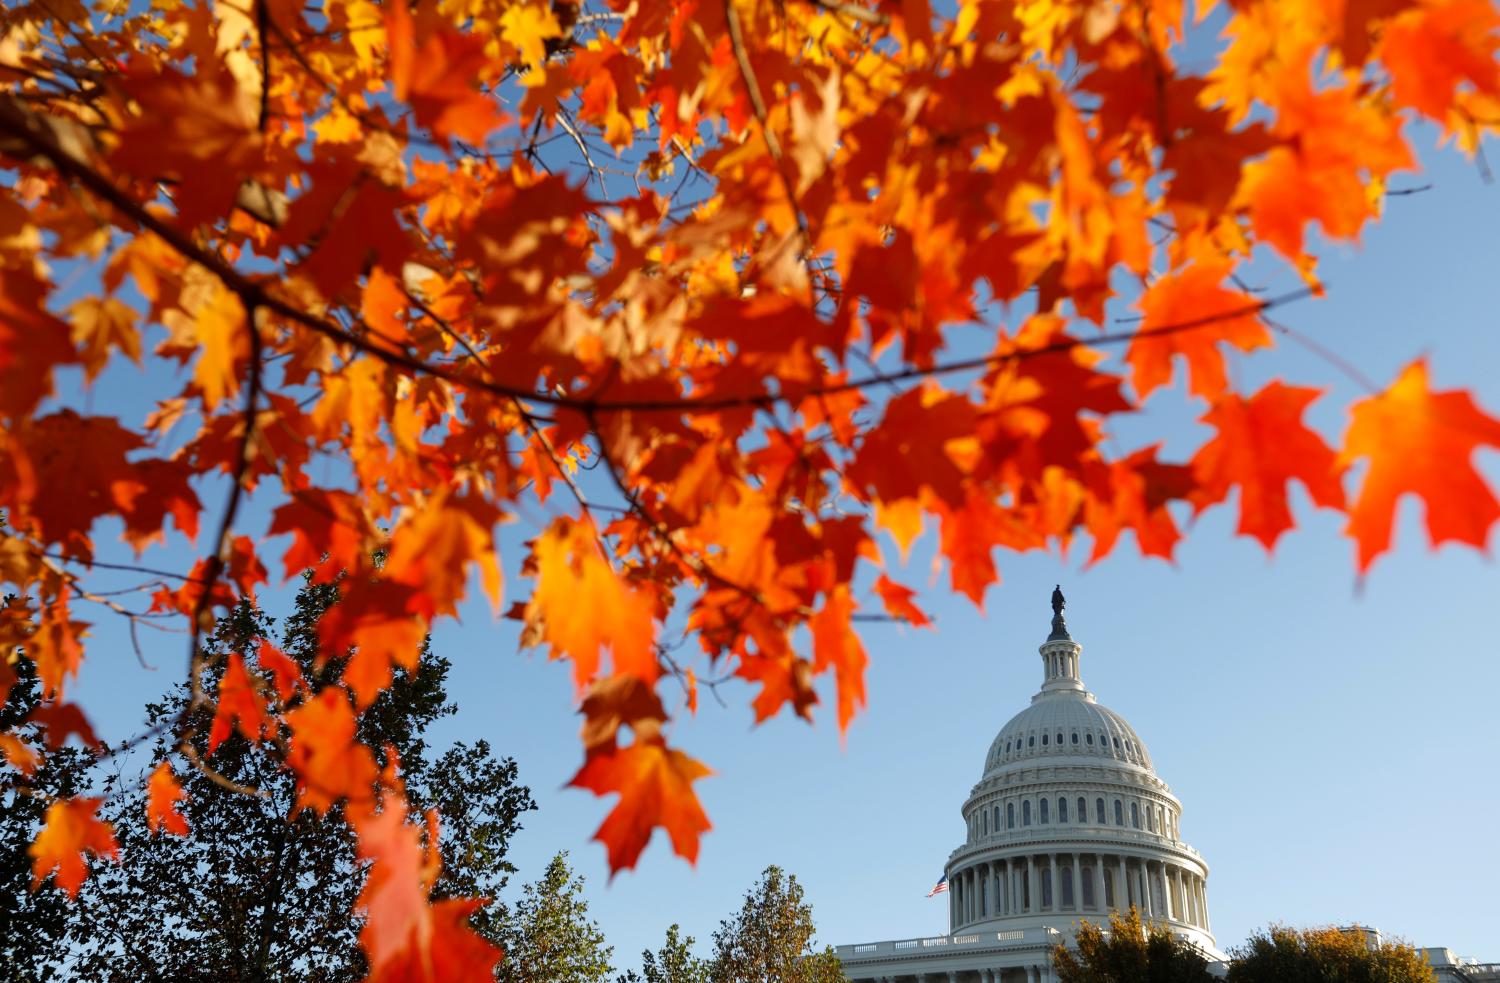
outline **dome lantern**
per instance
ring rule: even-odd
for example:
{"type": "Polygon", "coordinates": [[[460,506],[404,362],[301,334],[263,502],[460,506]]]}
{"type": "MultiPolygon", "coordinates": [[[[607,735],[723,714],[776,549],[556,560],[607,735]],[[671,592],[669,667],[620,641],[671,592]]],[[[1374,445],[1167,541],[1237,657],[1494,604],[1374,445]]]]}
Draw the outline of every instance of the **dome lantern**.
{"type": "Polygon", "coordinates": [[[1080,657],[1082,646],[1070,637],[1063,614],[1066,602],[1059,585],[1053,591],[1051,601],[1053,612],[1050,634],[1039,650],[1044,663],[1044,681],[1041,692],[1069,691],[1079,693],[1085,692],[1081,678],[1080,657]]]}

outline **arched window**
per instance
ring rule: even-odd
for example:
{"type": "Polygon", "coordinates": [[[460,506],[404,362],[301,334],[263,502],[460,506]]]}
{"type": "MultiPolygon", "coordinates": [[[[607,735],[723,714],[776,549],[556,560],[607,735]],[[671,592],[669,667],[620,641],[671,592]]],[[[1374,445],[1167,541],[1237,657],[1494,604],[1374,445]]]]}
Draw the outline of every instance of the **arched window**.
{"type": "Polygon", "coordinates": [[[982,831],[986,836],[988,833],[988,813],[987,811],[983,813],[982,823],[984,827],[982,831]]]}
{"type": "Polygon", "coordinates": [[[1063,746],[1064,740],[1064,736],[1062,732],[1058,732],[1056,736],[1056,742],[1059,747],[1063,746]]]}
{"type": "Polygon", "coordinates": [[[1065,797],[1058,798],[1058,823],[1068,823],[1068,803],[1065,797]]]}
{"type": "Polygon", "coordinates": [[[1011,742],[1007,741],[1005,748],[1005,753],[1009,753],[1011,750],[1011,742]]]}
{"type": "Polygon", "coordinates": [[[1080,823],[1086,823],[1088,818],[1087,803],[1085,798],[1081,796],[1077,800],[1077,821],[1080,823]]]}
{"type": "Polygon", "coordinates": [[[1035,746],[1035,736],[1033,735],[1028,738],[1028,747],[1035,746]]]}
{"type": "Polygon", "coordinates": [[[1073,907],[1074,901],[1072,887],[1072,867],[1063,865],[1059,872],[1060,883],[1058,884],[1062,907],[1073,907]]]}
{"type": "Polygon", "coordinates": [[[1120,748],[1120,741],[1118,737],[1114,737],[1113,742],[1114,748],[1118,751],[1120,748]]]}
{"type": "Polygon", "coordinates": [[[997,832],[1001,829],[1000,820],[1000,809],[997,803],[993,808],[993,820],[992,825],[994,830],[997,832]]]}
{"type": "Polygon", "coordinates": [[[1146,818],[1148,831],[1156,832],[1156,822],[1154,809],[1148,805],[1146,809],[1146,818]]]}
{"type": "Polygon", "coordinates": [[[1075,746],[1079,744],[1079,736],[1076,731],[1071,733],[1071,743],[1075,746]]]}
{"type": "Polygon", "coordinates": [[[1131,817],[1131,824],[1134,829],[1140,829],[1140,819],[1138,805],[1136,802],[1132,802],[1130,807],[1131,817]]]}
{"type": "Polygon", "coordinates": [[[1022,802],[1022,822],[1023,826],[1027,826],[1031,825],[1031,802],[1028,800],[1022,802]]]}
{"type": "Polygon", "coordinates": [[[1014,828],[1015,824],[1015,804],[1012,802],[1006,804],[1006,828],[1014,828]]]}
{"type": "Polygon", "coordinates": [[[1041,872],[1042,900],[1042,908],[1052,907],[1053,891],[1051,872],[1049,868],[1044,868],[1041,872]]]}
{"type": "Polygon", "coordinates": [[[1096,799],[1096,820],[1099,825],[1106,825],[1107,823],[1104,798],[1100,797],[1096,799]]]}
{"type": "Polygon", "coordinates": [[[1092,733],[1088,733],[1086,736],[1086,742],[1088,746],[1092,746],[1094,743],[1094,738],[1092,733]]]}
{"type": "Polygon", "coordinates": [[[1049,823],[1049,800],[1043,797],[1039,802],[1039,823],[1044,824],[1049,823]]]}
{"type": "Polygon", "coordinates": [[[1124,826],[1122,801],[1117,798],[1114,802],[1114,817],[1115,825],[1120,826],[1124,826]]]}
{"type": "Polygon", "coordinates": [[[1049,735],[1044,733],[1042,736],[1042,745],[1047,747],[1049,740],[1049,735]]]}

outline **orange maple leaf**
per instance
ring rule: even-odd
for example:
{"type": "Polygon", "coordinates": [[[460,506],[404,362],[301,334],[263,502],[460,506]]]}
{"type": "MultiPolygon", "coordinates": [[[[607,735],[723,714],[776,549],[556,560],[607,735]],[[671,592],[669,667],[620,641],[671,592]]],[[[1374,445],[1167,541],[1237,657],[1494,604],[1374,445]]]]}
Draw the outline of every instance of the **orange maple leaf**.
{"type": "Polygon", "coordinates": [[[232,652],[228,657],[225,671],[220,683],[216,708],[209,735],[208,749],[211,754],[236,728],[246,740],[256,744],[264,735],[269,724],[264,705],[241,655],[232,652]]]}
{"type": "Polygon", "coordinates": [[[170,765],[163,760],[154,770],[148,782],[147,816],[149,829],[154,833],[164,831],[175,835],[186,836],[189,829],[186,818],[178,811],[176,803],[187,798],[177,781],[170,765]]]}
{"type": "Polygon", "coordinates": [[[656,679],[660,671],[655,652],[654,604],[648,594],[622,581],[604,558],[589,522],[559,518],[534,542],[532,559],[537,585],[526,611],[527,620],[540,626],[542,637],[550,644],[552,657],[572,660],[575,684],[581,689],[598,674],[602,651],[607,647],[612,655],[614,672],[631,674],[650,683],[656,679]]]}
{"type": "Polygon", "coordinates": [[[1144,315],[1139,336],[1133,339],[1125,357],[1133,370],[1132,381],[1141,399],[1172,379],[1172,357],[1182,354],[1189,368],[1189,392],[1212,400],[1227,387],[1224,357],[1219,346],[1224,341],[1245,352],[1271,344],[1269,334],[1258,318],[1254,300],[1220,285],[1233,270],[1230,263],[1201,259],[1185,269],[1156,281],[1139,302],[1144,315]]]}
{"type": "Polygon", "coordinates": [[[1473,463],[1473,452],[1480,446],[1500,448],[1500,421],[1480,411],[1467,391],[1431,392],[1425,359],[1410,363],[1386,391],[1355,404],[1351,409],[1351,423],[1340,459],[1341,464],[1368,457],[1370,465],[1351,510],[1347,532],[1357,541],[1359,571],[1367,571],[1376,557],[1389,548],[1396,506],[1402,495],[1418,495],[1426,505],[1426,526],[1433,546],[1452,540],[1483,548],[1489,531],[1500,514],[1495,495],[1473,463]]]}
{"type": "Polygon", "coordinates": [[[926,627],[932,624],[931,619],[911,601],[917,595],[914,590],[891,580],[882,573],[873,587],[881,599],[888,613],[894,617],[903,620],[916,627],[926,627]]]}
{"type": "Polygon", "coordinates": [[[634,742],[627,747],[607,746],[589,755],[583,766],[568,784],[593,791],[597,796],[616,792],[620,798],[593,837],[605,845],[611,873],[633,867],[656,827],[666,828],[676,853],[692,863],[696,861],[700,834],[712,828],[692,788],[692,783],[713,773],[708,768],[687,755],[666,746],[657,727],[648,720],[636,725],[634,742]]]}
{"type": "Polygon", "coordinates": [[[118,850],[111,824],[98,819],[96,814],[103,800],[94,796],[58,800],[49,805],[44,817],[44,827],[27,850],[33,858],[32,873],[32,890],[36,889],[49,874],[55,873],[55,883],[75,898],[89,869],[84,853],[113,858],[117,856],[118,850]]]}
{"type": "Polygon", "coordinates": [[[824,604],[808,621],[812,633],[815,671],[821,672],[831,667],[834,671],[837,691],[837,720],[841,732],[847,731],[849,722],[866,700],[864,680],[868,657],[851,623],[854,605],[847,585],[841,584],[830,593],[824,604]]]}
{"type": "Polygon", "coordinates": [[[0,733],[0,753],[9,764],[26,776],[32,775],[41,762],[41,758],[36,752],[13,733],[0,733]]]}
{"type": "Polygon", "coordinates": [[[396,98],[410,103],[418,124],[426,127],[445,148],[451,136],[481,145],[490,132],[504,121],[493,96],[472,88],[489,63],[482,38],[443,27],[430,28],[418,44],[417,29],[405,0],[387,4],[386,25],[390,40],[389,57],[390,75],[396,98]]]}
{"type": "Polygon", "coordinates": [[[1454,102],[1456,88],[1467,81],[1480,95],[1500,97],[1500,66],[1494,54],[1500,46],[1500,12],[1490,0],[1449,0],[1424,4],[1401,14],[1383,27],[1379,56],[1392,76],[1392,94],[1397,103],[1409,106],[1440,122],[1445,122],[1454,102]]]}
{"type": "Polygon", "coordinates": [[[328,610],[319,621],[317,631],[323,654],[319,660],[347,655],[342,678],[353,694],[358,708],[363,710],[392,683],[394,666],[398,665],[409,672],[416,670],[431,615],[430,600],[419,588],[386,580],[351,578],[342,582],[340,602],[328,610]]]}
{"type": "Polygon", "coordinates": [[[322,815],[342,798],[358,803],[369,803],[378,772],[371,748],[356,740],[357,722],[346,693],[341,687],[329,686],[284,716],[291,731],[288,764],[297,775],[299,792],[297,809],[310,808],[322,815]]]}
{"type": "Polygon", "coordinates": [[[1304,411],[1321,393],[1315,389],[1289,386],[1273,381],[1250,399],[1227,392],[1201,420],[1217,429],[1216,436],[1197,452],[1190,464],[1199,486],[1191,497],[1197,511],[1223,500],[1234,486],[1240,489],[1238,533],[1258,539],[1270,551],[1280,534],[1293,526],[1287,495],[1287,484],[1294,479],[1303,483],[1316,505],[1333,508],[1343,508],[1342,467],[1337,464],[1335,453],[1320,436],[1301,423],[1304,411]]]}

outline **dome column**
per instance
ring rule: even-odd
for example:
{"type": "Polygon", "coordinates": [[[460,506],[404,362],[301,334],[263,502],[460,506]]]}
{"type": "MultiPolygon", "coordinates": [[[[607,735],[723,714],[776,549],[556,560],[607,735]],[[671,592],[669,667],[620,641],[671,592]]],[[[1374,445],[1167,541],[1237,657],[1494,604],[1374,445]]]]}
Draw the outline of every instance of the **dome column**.
{"type": "Polygon", "coordinates": [[[1036,867],[1035,856],[1028,854],[1027,858],[1026,909],[1027,913],[1034,914],[1039,912],[1041,899],[1036,867]]]}
{"type": "Polygon", "coordinates": [[[1074,852],[1071,856],[1071,875],[1073,899],[1074,903],[1073,910],[1079,914],[1083,911],[1082,883],[1081,879],[1080,860],[1080,855],[1074,852]]]}
{"type": "Polygon", "coordinates": [[[1102,871],[1104,857],[1100,854],[1096,853],[1091,875],[1094,882],[1095,906],[1095,912],[1104,912],[1107,908],[1104,888],[1103,869],[1102,871]]]}

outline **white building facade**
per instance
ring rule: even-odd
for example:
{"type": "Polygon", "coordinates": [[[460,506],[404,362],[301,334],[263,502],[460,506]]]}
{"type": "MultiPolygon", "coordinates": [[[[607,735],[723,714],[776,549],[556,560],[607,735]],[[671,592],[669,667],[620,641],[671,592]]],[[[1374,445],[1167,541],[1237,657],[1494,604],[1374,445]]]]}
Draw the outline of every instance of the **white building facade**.
{"type": "MultiPolygon", "coordinates": [[[[1082,646],[1070,637],[1063,614],[1065,601],[1059,588],[1053,592],[1051,632],[1039,649],[1044,671],[1042,685],[1027,707],[1002,727],[988,749],[982,775],[962,807],[968,836],[945,863],[950,934],[835,947],[851,983],[1050,983],[1052,954],[1058,943],[1072,944],[1080,920],[1107,924],[1110,912],[1136,907],[1146,920],[1164,924],[1177,936],[1200,949],[1216,973],[1223,974],[1227,960],[1216,944],[1209,912],[1208,863],[1180,837],[1181,803],[1156,773],[1143,740],[1121,716],[1099,703],[1083,686],[1080,665],[1082,646]]],[[[1458,959],[1444,948],[1421,950],[1442,983],[1500,983],[1500,966],[1458,959]]],[[[1367,934],[1378,945],[1377,930],[1350,928],[1367,934]]]]}

